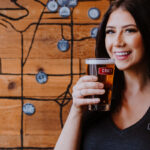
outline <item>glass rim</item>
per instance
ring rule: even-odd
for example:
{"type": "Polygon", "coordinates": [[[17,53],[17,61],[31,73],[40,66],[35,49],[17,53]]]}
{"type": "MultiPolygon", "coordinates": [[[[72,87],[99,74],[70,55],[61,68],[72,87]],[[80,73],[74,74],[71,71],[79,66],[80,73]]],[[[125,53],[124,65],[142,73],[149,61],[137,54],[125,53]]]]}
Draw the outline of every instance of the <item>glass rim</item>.
{"type": "Polygon", "coordinates": [[[115,64],[115,60],[111,58],[87,58],[86,60],[85,58],[85,63],[88,64],[115,64]]]}

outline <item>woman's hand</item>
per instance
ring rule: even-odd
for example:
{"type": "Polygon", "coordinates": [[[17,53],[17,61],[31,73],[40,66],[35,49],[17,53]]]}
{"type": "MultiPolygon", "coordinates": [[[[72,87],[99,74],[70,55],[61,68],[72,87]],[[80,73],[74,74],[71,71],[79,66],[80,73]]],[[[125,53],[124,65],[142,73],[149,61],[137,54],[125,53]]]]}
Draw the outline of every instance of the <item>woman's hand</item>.
{"type": "Polygon", "coordinates": [[[104,84],[96,81],[99,79],[95,76],[87,75],[88,76],[84,76],[79,79],[77,83],[73,88],[73,94],[72,92],[73,100],[73,104],[74,110],[75,108],[78,112],[82,112],[84,110],[85,106],[92,104],[96,104],[100,102],[100,99],[98,98],[86,98],[87,96],[92,95],[103,95],[105,92],[106,91],[102,88],[104,88],[104,84]]]}

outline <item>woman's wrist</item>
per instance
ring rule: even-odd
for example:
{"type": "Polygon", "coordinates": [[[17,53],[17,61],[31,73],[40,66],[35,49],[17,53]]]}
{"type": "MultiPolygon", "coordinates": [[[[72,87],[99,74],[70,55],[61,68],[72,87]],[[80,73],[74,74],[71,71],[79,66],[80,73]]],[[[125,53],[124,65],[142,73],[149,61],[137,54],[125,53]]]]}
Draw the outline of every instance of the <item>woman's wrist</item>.
{"type": "Polygon", "coordinates": [[[74,114],[74,116],[78,116],[82,117],[83,113],[83,109],[81,108],[77,108],[79,107],[74,106],[74,103],[71,108],[71,114],[74,114]]]}

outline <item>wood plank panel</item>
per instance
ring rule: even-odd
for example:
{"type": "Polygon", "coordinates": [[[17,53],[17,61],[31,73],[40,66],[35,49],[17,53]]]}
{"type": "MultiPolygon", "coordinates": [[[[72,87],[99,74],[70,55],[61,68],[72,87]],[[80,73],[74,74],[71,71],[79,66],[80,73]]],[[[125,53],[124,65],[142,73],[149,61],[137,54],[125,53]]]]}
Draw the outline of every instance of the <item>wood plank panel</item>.
{"type": "MultiPolygon", "coordinates": [[[[29,100],[25,101],[28,102],[32,103],[35,106],[36,110],[35,114],[31,116],[25,115],[24,116],[24,146],[38,146],[40,145],[42,147],[54,146],[54,142],[55,144],[57,140],[61,130],[60,122],[60,118],[59,114],[60,110],[60,106],[55,102],[51,101],[50,102],[32,101],[28,101],[29,100]],[[34,138],[35,137],[37,138],[34,138]]],[[[63,121],[64,123],[66,119],[70,109],[72,102],[69,102],[69,104],[63,107],[63,121]]]]}
{"type": "MultiPolygon", "coordinates": [[[[26,65],[24,67],[24,74],[30,73],[32,74],[36,74],[40,71],[44,71],[47,74],[70,74],[71,72],[71,59],[28,59],[26,65]]],[[[79,73],[79,59],[73,59],[73,73],[79,73]]]]}
{"type": "Polygon", "coordinates": [[[1,59],[1,73],[5,73],[16,74],[21,74],[21,59],[1,59]]]}
{"type": "MultiPolygon", "coordinates": [[[[57,42],[62,39],[61,33],[61,27],[59,26],[51,26],[45,25],[47,26],[40,26],[39,28],[39,32],[40,34],[37,33],[34,44],[33,45],[31,51],[29,55],[29,58],[43,58],[47,59],[48,58],[58,59],[70,58],[71,56],[70,49],[66,52],[61,52],[57,47],[57,42]],[[59,33],[57,34],[55,33],[59,31],[59,33]],[[47,30],[48,28],[48,32],[47,30]]],[[[94,51],[89,50],[91,49],[95,49],[95,39],[94,39],[90,37],[91,31],[93,27],[97,27],[97,25],[88,25],[87,24],[86,29],[84,25],[74,25],[74,45],[73,49],[74,53],[74,58],[80,58],[84,57],[84,58],[92,56],[94,56],[94,51]]],[[[25,45],[24,50],[24,58],[26,57],[29,51],[30,43],[29,37],[31,37],[33,36],[29,34],[31,33],[26,32],[24,37],[25,41],[24,40],[25,45]]],[[[64,30],[63,34],[66,39],[70,39],[70,37],[66,35],[70,30],[71,29],[67,26],[64,26],[64,30]]]]}
{"type": "Polygon", "coordinates": [[[59,14],[59,12],[53,13],[52,13],[45,9],[45,13],[44,11],[42,18],[41,23],[45,23],[46,22],[50,24],[52,23],[53,24],[57,24],[55,23],[60,24],[70,24],[71,22],[71,16],[70,16],[66,18],[62,18],[59,14]]]}
{"type": "MultiPolygon", "coordinates": [[[[16,42],[13,40],[20,41],[15,39],[17,38],[12,38],[13,37],[17,37],[20,38],[21,36],[20,31],[22,31],[31,24],[34,23],[36,23],[38,21],[38,17],[36,18],[35,14],[37,14],[37,11],[34,10],[39,9],[37,6],[37,5],[41,5],[42,4],[38,4],[33,6],[38,8],[33,8],[31,9],[31,4],[32,6],[34,2],[32,1],[29,6],[28,2],[20,1],[18,2],[22,4],[23,5],[27,5],[34,13],[29,13],[32,14],[36,20],[35,22],[33,19],[30,19],[31,16],[29,16],[23,19],[24,21],[21,20],[21,23],[19,19],[17,22],[17,23],[19,27],[16,27],[15,26],[16,30],[12,28],[12,26],[6,22],[2,21],[2,23],[5,25],[1,27],[4,28],[5,28],[6,25],[8,31],[8,27],[14,32],[17,34],[16,36],[9,32],[6,33],[9,34],[9,36],[5,35],[2,40],[0,40],[1,41],[5,41],[9,43],[7,48],[9,52],[6,52],[5,50],[5,54],[2,55],[2,57],[19,57],[15,55],[19,53],[17,52],[15,52],[16,46],[16,42]],[[24,25],[27,24],[25,28],[20,29],[18,28],[24,25]],[[4,37],[6,37],[8,38],[6,41],[4,37]],[[13,51],[13,53],[9,53],[12,51],[13,51]],[[10,36],[11,34],[13,36],[11,37],[10,36]],[[15,44],[15,47],[12,45],[15,44]],[[11,46],[11,50],[10,52],[10,48],[11,46]],[[4,55],[8,54],[7,55],[7,56],[4,55]]],[[[57,43],[58,39],[60,39],[58,36],[59,33],[61,33],[61,29],[55,28],[54,26],[50,26],[50,28],[47,27],[44,31],[48,33],[46,34],[42,34],[36,37],[40,37],[40,39],[36,38],[37,43],[39,43],[39,39],[41,42],[42,40],[43,46],[41,46],[41,49],[46,49],[50,47],[51,47],[51,50],[54,50],[52,53],[57,49],[57,45],[53,43],[57,43]],[[53,41],[54,37],[56,37],[57,41],[53,41]],[[48,35],[46,35],[50,32],[52,36],[48,35]],[[46,44],[49,43],[50,45],[46,44]],[[52,32],[49,31],[52,30],[52,32]],[[54,47],[51,46],[53,45],[54,47]],[[45,44],[45,48],[44,46],[45,44]],[[46,42],[43,42],[44,41],[46,42]]],[[[87,12],[89,8],[97,6],[101,8],[103,8],[102,11],[102,13],[104,8],[105,10],[107,6],[108,8],[107,0],[105,0],[101,1],[89,2],[79,2],[78,6],[73,10],[75,10],[74,15],[77,16],[73,19],[76,20],[76,17],[78,17],[80,23],[82,23],[81,21],[85,22],[84,19],[85,17],[87,20],[87,12]],[[82,10],[82,13],[79,12],[81,11],[78,10],[82,10]],[[81,14],[80,15],[78,15],[79,13],[81,14]],[[83,6],[84,4],[84,8],[83,6]]],[[[28,52],[28,50],[31,45],[31,39],[32,39],[36,24],[34,24],[34,27],[32,27],[32,33],[30,29],[30,35],[27,34],[27,36],[29,40],[27,43],[26,38],[25,39],[24,43],[25,47],[24,49],[28,48],[27,49],[26,51],[28,52]]],[[[35,45],[34,48],[36,49],[34,54],[33,55],[33,56],[38,57],[37,54],[39,54],[38,50],[37,50],[39,45],[33,44],[35,45]]],[[[70,36],[69,30],[64,29],[67,34],[66,34],[65,38],[70,39],[70,38],[66,36],[70,36]]],[[[41,58],[44,54],[45,57],[51,55],[45,52],[42,56],[40,52],[40,56],[41,58]]],[[[20,50],[21,53],[21,41],[18,43],[20,43],[19,48],[16,48],[20,50]]],[[[101,21],[99,20],[93,20],[95,24],[95,22],[99,23],[101,21]]],[[[88,22],[92,23],[92,20],[88,18],[88,22]]],[[[58,54],[54,53],[53,57],[58,56],[58,54]]],[[[42,33],[42,29],[38,28],[38,30],[42,33]]],[[[67,53],[60,53],[60,56],[65,54],[67,53]]],[[[26,36],[26,32],[22,32],[24,33],[24,37],[26,36]]],[[[0,46],[5,45],[5,49],[6,48],[6,44],[0,44],[2,45],[0,46]]],[[[12,22],[13,27],[14,26],[14,22],[12,22]]],[[[62,23],[64,23],[64,20],[62,20],[62,23]]],[[[3,30],[3,34],[4,36],[4,31],[3,30]]],[[[6,14],[10,12],[8,10],[8,12],[6,14]]],[[[23,55],[26,56],[26,55],[27,54],[23,55]]],[[[5,14],[4,11],[3,13],[5,14]]],[[[44,22],[47,23],[49,22],[44,22]]],[[[41,7],[43,7],[42,5],[41,7]]],[[[38,16],[40,16],[39,14],[38,16]]],[[[77,22],[73,22],[75,23],[77,22]]],[[[11,21],[10,22],[11,24],[11,21]]],[[[2,50],[2,47],[1,48],[2,50]]],[[[20,55],[19,56],[20,58],[20,55]]]]}
{"type": "Polygon", "coordinates": [[[10,25],[5,23],[5,22],[0,21],[0,34],[4,36],[0,36],[0,57],[3,58],[20,58],[21,56],[21,38],[20,34],[13,29],[10,25]]]}
{"type": "MultiPolygon", "coordinates": [[[[24,82],[23,86],[24,84],[23,90],[24,88],[24,96],[58,96],[65,92],[66,91],[68,86],[71,82],[71,77],[69,76],[48,76],[48,80],[47,83],[43,84],[39,84],[36,80],[36,79],[35,75],[24,75],[23,80],[24,82]]],[[[39,70],[41,70],[45,72],[47,74],[57,75],[70,74],[70,59],[40,59],[42,60],[36,59],[29,59],[27,62],[27,63],[24,68],[24,74],[33,73],[37,74],[39,70]]],[[[73,73],[80,73],[79,66],[79,60],[77,59],[73,59],[74,66],[73,67],[73,73]]],[[[75,84],[79,77],[79,75],[74,75],[73,78],[73,85],[75,84]]],[[[71,88],[70,91],[72,91],[71,88]]]]}
{"type": "MultiPolygon", "coordinates": [[[[33,28],[30,28],[32,29],[27,31],[29,32],[24,33],[24,58],[26,58],[30,49],[30,45],[32,47],[30,52],[29,54],[29,58],[68,58],[72,55],[70,53],[70,49],[66,52],[61,52],[57,47],[57,42],[62,39],[61,33],[61,27],[59,26],[40,26],[39,29],[39,33],[36,34],[36,37],[34,42],[32,46],[31,45],[31,40],[33,37],[33,28]],[[59,35],[55,33],[57,32],[60,34],[59,35]],[[48,28],[48,32],[47,30],[48,28]]],[[[93,54],[93,50],[92,52],[88,49],[92,47],[93,49],[95,46],[95,39],[90,38],[90,34],[92,27],[97,27],[95,26],[87,26],[85,29],[85,26],[75,26],[74,29],[74,36],[76,41],[74,41],[75,48],[74,51],[76,51],[76,49],[86,49],[86,51],[90,51],[91,53],[86,52],[89,55],[93,54]],[[87,41],[88,41],[88,45],[87,46],[87,41]],[[85,39],[88,38],[90,39],[85,39]]],[[[21,43],[17,41],[18,42],[13,41],[13,42],[10,41],[14,39],[12,36],[4,35],[3,38],[7,38],[8,45],[7,43],[8,48],[3,45],[5,44],[1,44],[2,48],[3,46],[5,47],[0,50],[1,54],[1,57],[4,58],[21,58],[21,43]],[[15,46],[18,46],[15,44],[13,48],[11,46],[12,43],[19,43],[18,44],[19,48],[15,46]]],[[[66,39],[70,39],[70,37],[66,35],[69,31],[71,29],[67,26],[65,26],[64,29],[64,35],[66,39]]],[[[81,56],[80,53],[76,52],[75,58],[79,58],[79,54],[82,58],[82,54],[81,56]]],[[[88,57],[84,52],[84,57],[88,57]]],[[[20,37],[19,33],[16,37],[20,37]]],[[[1,43],[3,41],[2,39],[1,43]]]]}
{"type": "Polygon", "coordinates": [[[28,54],[30,47],[32,47],[29,56],[29,58],[54,58],[68,58],[71,56],[70,52],[70,48],[69,50],[65,52],[61,52],[57,47],[57,44],[59,40],[62,40],[63,36],[67,39],[70,39],[70,35],[69,37],[70,31],[70,27],[66,26],[65,28],[64,26],[64,33],[61,33],[61,26],[59,25],[42,25],[38,27],[38,30],[36,34],[33,45],[31,45],[31,40],[33,37],[33,30],[32,28],[30,33],[30,29],[26,32],[24,34],[24,57],[25,59],[28,54]]]}
{"type": "MultiPolygon", "coordinates": [[[[0,6],[4,7],[2,8],[7,8],[7,10],[5,9],[0,10],[0,13],[4,16],[0,16],[1,19],[7,19],[7,21],[13,25],[18,31],[22,31],[23,30],[29,25],[29,21],[25,21],[30,19],[30,23],[34,22],[38,22],[39,19],[44,7],[41,3],[33,0],[19,0],[15,1],[16,3],[16,5],[13,1],[7,0],[3,1],[1,0],[0,2],[0,6]],[[17,10],[13,10],[14,7],[17,10]],[[18,6],[19,4],[20,6],[20,7],[18,6]]],[[[47,0],[42,1],[46,4],[47,0]]]]}
{"type": "Polygon", "coordinates": [[[98,29],[99,25],[75,25],[73,26],[74,32],[73,30],[74,34],[74,40],[77,41],[75,40],[81,41],[82,39],[82,41],[87,38],[92,39],[90,40],[94,39],[91,37],[91,30],[96,27],[97,27],[98,29]]]}
{"type": "Polygon", "coordinates": [[[20,147],[21,143],[20,133],[21,125],[21,101],[19,100],[11,99],[13,100],[4,99],[0,99],[0,132],[0,148],[3,147],[20,147]]]}
{"type": "Polygon", "coordinates": [[[21,123],[21,102],[22,101],[18,100],[13,99],[15,100],[0,99],[0,117],[1,115],[0,120],[0,135],[20,135],[21,123]]]}
{"type": "Polygon", "coordinates": [[[75,41],[74,44],[74,48],[73,46],[74,52],[73,51],[74,55],[74,58],[79,58],[83,59],[91,57],[95,57],[95,44],[92,43],[95,43],[95,39],[85,39],[87,40],[79,41],[75,41]]]}
{"type": "MultiPolygon", "coordinates": [[[[21,145],[21,140],[20,135],[0,135],[0,149],[3,148],[5,148],[7,150],[7,148],[18,147],[22,146],[21,145]]],[[[15,150],[14,148],[13,150],[15,150]]]]}
{"type": "Polygon", "coordinates": [[[1,87],[0,92],[0,96],[4,96],[2,97],[8,96],[6,97],[11,96],[9,97],[14,96],[21,96],[21,76],[13,75],[14,76],[10,75],[0,75],[0,83],[1,87]]]}
{"type": "Polygon", "coordinates": [[[102,17],[104,14],[104,13],[107,9],[109,5],[109,0],[101,0],[97,1],[79,1],[77,7],[76,6],[73,12],[74,23],[97,23],[95,22],[99,23],[101,21],[102,17]],[[90,8],[92,8],[94,7],[98,8],[101,12],[101,15],[99,19],[93,20],[88,17],[88,12],[90,8]]]}
{"type": "MultiPolygon", "coordinates": [[[[28,75],[24,75],[23,82],[24,96],[58,96],[64,93],[65,92],[66,92],[68,86],[71,82],[71,77],[69,76],[63,76],[59,77],[49,76],[48,79],[47,83],[43,84],[39,84],[36,80],[35,76],[28,75]]],[[[74,83],[78,80],[79,76],[74,76],[73,83],[74,83]]],[[[71,92],[71,89],[70,90],[71,92]]]]}
{"type": "MultiPolygon", "coordinates": [[[[99,23],[101,21],[102,17],[103,16],[105,11],[107,10],[110,3],[109,0],[100,0],[94,1],[90,0],[92,1],[78,1],[78,4],[73,11],[73,19],[74,23],[81,23],[79,24],[86,23],[99,23]],[[93,20],[88,17],[88,10],[94,7],[98,8],[101,12],[101,15],[99,19],[93,20]]],[[[61,19],[58,12],[56,13],[48,13],[50,12],[46,9],[44,14],[43,16],[43,20],[41,21],[48,19],[46,20],[50,23],[54,22],[52,23],[61,23],[61,22],[65,23],[69,23],[71,19],[70,15],[68,18],[61,19]]]]}
{"type": "Polygon", "coordinates": [[[95,38],[92,38],[91,36],[91,32],[92,28],[97,27],[99,26],[97,25],[86,25],[86,28],[85,25],[74,25],[74,40],[75,38],[73,50],[74,58],[79,58],[83,59],[91,57],[95,57],[95,46],[96,42],[95,38]]]}
{"type": "Polygon", "coordinates": [[[55,139],[58,139],[58,136],[61,132],[56,133],[58,134],[57,137],[53,137],[46,135],[24,135],[24,146],[29,147],[29,146],[32,147],[37,147],[42,148],[46,147],[44,148],[50,147],[54,147],[57,140],[55,139]]]}
{"type": "MultiPolygon", "coordinates": [[[[78,1],[78,5],[75,7],[74,12],[74,20],[76,21],[77,19],[81,21],[88,22],[89,22],[89,19],[87,15],[88,10],[92,7],[96,7],[100,9],[102,13],[102,17],[107,8],[109,4],[109,0],[100,0],[98,1],[94,1],[94,4],[93,1],[78,1]],[[81,10],[82,12],[82,13],[80,12],[81,10]]],[[[18,3],[23,6],[27,6],[25,8],[30,12],[29,15],[25,18],[22,18],[25,20],[26,18],[28,19],[33,19],[38,18],[40,13],[42,13],[42,11],[44,7],[42,4],[36,1],[30,0],[23,1],[19,0],[18,3]],[[38,13],[34,10],[39,10],[38,13]]],[[[19,9],[20,13],[15,13],[15,12],[11,10],[7,11],[1,10],[1,14],[2,13],[6,15],[11,15],[11,17],[16,17],[16,15],[21,15],[17,17],[19,17],[25,15],[25,10],[20,10],[19,9]]],[[[53,18],[62,18],[59,16],[58,12],[56,13],[50,13],[46,7],[45,9],[45,13],[43,17],[44,19],[53,18]]],[[[10,8],[19,8],[16,5],[8,0],[3,1],[5,2],[0,2],[1,5],[3,5],[3,8],[8,7],[8,3],[10,8]]],[[[45,6],[47,2],[47,0],[44,0],[42,2],[45,6]]],[[[64,22],[68,19],[63,19],[63,22],[64,22]]],[[[54,19],[53,22],[55,22],[54,19]]],[[[98,19],[97,21],[99,21],[98,19]]],[[[94,20],[93,22],[95,22],[94,20]]]]}
{"type": "MultiPolygon", "coordinates": [[[[16,28],[19,30],[21,30],[25,29],[28,25],[27,21],[25,20],[30,20],[30,22],[37,22],[39,18],[42,13],[43,9],[44,11],[41,19],[48,20],[50,24],[51,23],[69,23],[71,22],[70,17],[68,18],[64,18],[63,21],[61,16],[60,16],[58,11],[55,13],[50,12],[47,8],[47,7],[45,7],[47,5],[48,0],[43,0],[39,1],[29,0],[21,1],[23,0],[18,0],[17,3],[25,8],[26,9],[22,9],[15,5],[16,4],[9,0],[2,1],[2,0],[0,2],[1,8],[9,8],[6,10],[0,10],[0,14],[1,13],[6,16],[10,16],[9,17],[14,19],[18,19],[18,21],[16,22],[11,21],[11,18],[10,21],[14,26],[16,28]],[[20,21],[24,22],[23,23],[22,26],[19,26],[20,21]],[[14,9],[19,9],[16,11],[12,10],[14,9]],[[27,9],[29,13],[27,14],[27,9]],[[23,17],[23,16],[28,15],[25,17],[23,17]],[[20,19],[21,16],[22,18],[20,19]],[[45,8],[44,10],[44,6],[45,8]]],[[[0,17],[0,18],[4,18],[2,17],[0,17]]]]}

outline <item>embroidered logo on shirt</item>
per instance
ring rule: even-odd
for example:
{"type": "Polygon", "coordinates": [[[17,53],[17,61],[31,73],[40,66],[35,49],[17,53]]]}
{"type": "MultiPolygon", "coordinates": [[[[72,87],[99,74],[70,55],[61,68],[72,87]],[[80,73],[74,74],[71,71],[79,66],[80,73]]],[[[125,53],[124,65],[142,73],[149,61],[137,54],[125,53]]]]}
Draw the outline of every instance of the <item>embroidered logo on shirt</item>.
{"type": "Polygon", "coordinates": [[[149,130],[150,132],[150,123],[148,123],[147,130],[149,130]]]}

